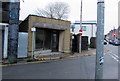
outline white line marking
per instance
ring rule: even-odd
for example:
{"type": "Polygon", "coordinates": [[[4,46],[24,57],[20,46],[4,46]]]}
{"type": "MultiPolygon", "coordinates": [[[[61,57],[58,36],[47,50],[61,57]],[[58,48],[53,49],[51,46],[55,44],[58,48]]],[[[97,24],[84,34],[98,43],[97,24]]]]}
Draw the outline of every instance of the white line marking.
{"type": "Polygon", "coordinates": [[[113,54],[115,57],[119,59],[119,57],[115,54],[113,54]]]}
{"type": "Polygon", "coordinates": [[[110,54],[109,54],[111,57],[119,63],[120,63],[117,57],[116,55],[116,57],[110,54]]]}

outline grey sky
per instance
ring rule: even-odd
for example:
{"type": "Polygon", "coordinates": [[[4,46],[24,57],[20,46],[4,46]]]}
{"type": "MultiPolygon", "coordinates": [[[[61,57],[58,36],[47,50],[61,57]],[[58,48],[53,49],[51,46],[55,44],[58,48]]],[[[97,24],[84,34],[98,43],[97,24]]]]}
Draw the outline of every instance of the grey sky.
{"type": "MultiPolygon", "coordinates": [[[[79,21],[80,19],[80,4],[81,0],[23,0],[25,1],[23,4],[22,0],[21,1],[21,5],[20,16],[20,20],[24,20],[28,15],[29,14],[35,14],[36,7],[37,8],[44,8],[48,3],[53,2],[57,2],[55,1],[60,2],[58,1],[62,2],[65,2],[69,4],[70,8],[70,13],[69,18],[68,20],[72,22],[79,21]]],[[[118,28],[118,1],[120,1],[120,0],[105,0],[105,34],[107,33],[112,29],[114,28],[112,27],[118,28]]],[[[93,20],[97,20],[97,0],[83,0],[83,21],[93,20]]]]}

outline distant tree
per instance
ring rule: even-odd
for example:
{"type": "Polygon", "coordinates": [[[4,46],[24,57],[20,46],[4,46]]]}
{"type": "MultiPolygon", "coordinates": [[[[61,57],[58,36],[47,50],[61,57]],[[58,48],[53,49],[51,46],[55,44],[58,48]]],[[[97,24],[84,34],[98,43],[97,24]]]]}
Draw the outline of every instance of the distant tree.
{"type": "Polygon", "coordinates": [[[51,18],[60,19],[60,20],[63,19],[67,19],[69,14],[70,9],[69,11],[69,5],[63,2],[56,2],[54,3],[50,3],[43,9],[39,9],[39,7],[36,11],[36,13],[38,16],[42,16],[51,18]]]}

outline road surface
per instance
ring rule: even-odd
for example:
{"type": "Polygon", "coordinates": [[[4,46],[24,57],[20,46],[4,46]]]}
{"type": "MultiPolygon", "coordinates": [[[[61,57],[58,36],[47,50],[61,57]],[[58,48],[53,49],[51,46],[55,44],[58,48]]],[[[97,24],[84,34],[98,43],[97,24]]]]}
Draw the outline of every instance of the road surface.
{"type": "MultiPolygon", "coordinates": [[[[11,66],[7,67],[3,67],[3,79],[94,79],[95,77],[95,55],[91,55],[93,56],[81,56],[73,58],[69,58],[62,60],[56,61],[45,63],[26,64],[22,65],[11,66]]],[[[103,77],[105,79],[118,79],[118,57],[118,46],[108,45],[104,46],[110,50],[110,51],[103,56],[105,56],[104,69],[103,68],[104,72],[103,77]]]]}

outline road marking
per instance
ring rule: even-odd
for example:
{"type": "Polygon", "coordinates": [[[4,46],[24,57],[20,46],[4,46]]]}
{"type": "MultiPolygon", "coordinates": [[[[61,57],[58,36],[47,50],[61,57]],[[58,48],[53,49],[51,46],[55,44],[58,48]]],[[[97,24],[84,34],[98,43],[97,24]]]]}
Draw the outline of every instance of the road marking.
{"type": "Polygon", "coordinates": [[[113,54],[115,57],[119,59],[119,57],[115,54],[113,54]]]}
{"type": "Polygon", "coordinates": [[[120,58],[116,55],[114,54],[109,54],[111,57],[119,63],[120,63],[120,61],[117,59],[120,58]]]}

